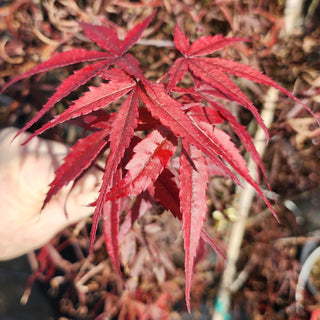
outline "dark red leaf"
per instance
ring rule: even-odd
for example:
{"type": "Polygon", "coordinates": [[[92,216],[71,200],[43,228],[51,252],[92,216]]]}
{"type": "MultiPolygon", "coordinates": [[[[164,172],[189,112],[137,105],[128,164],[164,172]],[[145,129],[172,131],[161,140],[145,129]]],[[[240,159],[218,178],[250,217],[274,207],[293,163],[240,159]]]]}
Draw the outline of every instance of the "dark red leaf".
{"type": "Polygon", "coordinates": [[[124,179],[116,186],[114,186],[106,196],[106,200],[111,200],[128,196],[132,197],[137,195],[148,188],[149,185],[156,180],[159,175],[166,166],[169,160],[173,155],[175,151],[175,146],[168,140],[164,137],[168,134],[164,128],[159,128],[159,130],[156,129],[143,140],[135,146],[134,151],[135,153],[131,161],[125,166],[128,171],[124,179]]]}
{"type": "Polygon", "coordinates": [[[190,46],[189,39],[186,38],[186,37],[179,27],[177,23],[175,26],[174,41],[175,47],[185,56],[187,56],[189,54],[190,46]]]}
{"type": "Polygon", "coordinates": [[[186,302],[189,313],[190,311],[190,292],[195,258],[197,253],[197,249],[199,245],[201,231],[207,210],[206,197],[206,192],[208,179],[206,167],[204,158],[202,154],[199,150],[185,142],[183,142],[183,147],[180,158],[179,179],[179,193],[182,218],[184,240],[185,258],[186,288],[185,287],[186,297],[186,302]]]}
{"type": "Polygon", "coordinates": [[[89,91],[88,91],[81,97],[77,100],[67,109],[62,113],[57,116],[49,122],[44,125],[39,129],[32,134],[27,141],[28,141],[35,136],[40,134],[49,129],[59,124],[67,121],[73,118],[85,115],[96,110],[107,107],[111,103],[117,100],[128,92],[134,87],[135,83],[125,78],[123,82],[115,81],[111,81],[108,83],[104,83],[97,87],[89,87],[89,91]]]}
{"type": "Polygon", "coordinates": [[[173,64],[168,71],[169,77],[167,85],[167,92],[170,92],[175,85],[183,78],[188,69],[188,64],[185,58],[178,58],[173,64]]]}
{"type": "Polygon", "coordinates": [[[246,162],[241,155],[239,150],[233,143],[230,139],[230,136],[223,131],[217,128],[213,130],[211,126],[206,123],[199,123],[199,125],[206,133],[219,147],[220,152],[219,154],[235,171],[239,175],[245,179],[256,191],[264,201],[271,211],[277,220],[279,221],[277,216],[272,206],[265,196],[262,191],[258,185],[253,179],[247,167],[247,163],[246,162]]]}
{"type": "Polygon", "coordinates": [[[214,52],[222,49],[226,46],[240,41],[249,41],[249,40],[241,38],[225,38],[221,35],[216,35],[214,36],[203,36],[199,38],[193,42],[189,51],[189,57],[196,57],[210,54],[214,52]]]}
{"type": "Polygon", "coordinates": [[[174,182],[174,177],[172,173],[166,168],[165,168],[154,183],[154,187],[150,192],[155,200],[159,202],[164,208],[171,211],[174,216],[181,220],[182,218],[180,211],[179,189],[175,181],[174,182]]]}
{"type": "Polygon", "coordinates": [[[229,174],[236,183],[240,183],[238,179],[217,156],[219,153],[219,148],[212,139],[197,126],[193,124],[191,120],[181,109],[181,104],[177,101],[173,99],[165,93],[163,87],[159,84],[153,86],[153,92],[149,88],[145,87],[143,91],[141,88],[139,94],[142,100],[153,116],[161,121],[163,125],[167,126],[176,136],[185,139],[189,143],[195,146],[210,157],[229,174]]]}
{"type": "MultiPolygon", "coordinates": [[[[119,200],[115,200],[113,201],[108,201],[104,203],[103,208],[103,226],[105,242],[108,253],[119,275],[122,276],[122,273],[120,267],[119,250],[118,233],[119,229],[119,225],[120,205],[119,200]]],[[[119,170],[118,172],[114,177],[114,184],[118,183],[121,178],[119,170]]]]}
{"type": "Polygon", "coordinates": [[[43,204],[43,208],[47,204],[54,195],[65,185],[74,180],[82,174],[93,162],[96,158],[100,151],[105,147],[108,142],[106,138],[109,134],[109,130],[102,130],[91,134],[85,138],[79,140],[71,149],[69,154],[64,158],[64,162],[58,169],[55,173],[55,179],[51,182],[50,187],[43,204]]]}
{"type": "Polygon", "coordinates": [[[207,64],[224,72],[248,79],[249,80],[271,87],[273,87],[286,95],[296,101],[300,104],[303,105],[306,110],[315,117],[315,116],[311,109],[287,90],[278,84],[270,78],[262,73],[261,71],[255,69],[250,66],[239,63],[235,61],[225,59],[217,58],[202,58],[203,64],[207,63],[207,64]]]}
{"type": "Polygon", "coordinates": [[[266,134],[267,140],[269,136],[268,131],[257,109],[244,93],[240,90],[226,74],[214,68],[210,68],[207,63],[203,63],[202,58],[199,58],[190,60],[189,64],[189,68],[194,75],[194,76],[198,78],[217,89],[227,96],[231,101],[237,102],[249,110],[250,110],[253,115],[266,134]]]}
{"type": "Polygon", "coordinates": [[[54,56],[47,61],[40,64],[28,71],[16,77],[4,86],[0,92],[0,94],[7,88],[14,83],[20,80],[33,75],[43,72],[47,71],[54,68],[70,65],[81,62],[97,60],[102,59],[110,59],[112,56],[106,52],[90,51],[83,49],[75,49],[59,53],[54,56]]]}
{"type": "Polygon", "coordinates": [[[141,23],[140,23],[134,27],[134,28],[129,31],[122,43],[122,53],[124,53],[132,46],[141,38],[142,34],[148,26],[154,17],[156,13],[156,11],[155,10],[152,14],[141,23]]]}
{"type": "Polygon", "coordinates": [[[140,80],[146,85],[149,85],[149,82],[145,77],[141,69],[140,69],[138,60],[130,54],[126,53],[124,56],[117,59],[117,66],[126,72],[130,75],[134,77],[137,81],[140,80]]]}
{"type": "MultiPolygon", "coordinates": [[[[174,176],[168,169],[164,169],[164,170],[159,176],[157,180],[155,181],[153,190],[150,192],[154,199],[160,203],[165,209],[170,210],[175,217],[181,221],[182,219],[182,215],[180,211],[180,207],[179,190],[177,185],[174,180],[174,176]]],[[[203,228],[201,231],[201,238],[213,248],[217,253],[222,255],[226,260],[225,254],[221,250],[210,237],[203,228]]]]}
{"type": "Polygon", "coordinates": [[[105,61],[101,61],[83,68],[77,71],[62,82],[57,89],[54,95],[52,95],[48,101],[36,115],[33,119],[28,122],[17,134],[18,135],[25,131],[35,123],[47,112],[58,102],[62,99],[85,83],[93,77],[97,75],[100,71],[108,67],[111,62],[105,61]]]}
{"type": "Polygon", "coordinates": [[[254,145],[252,137],[250,135],[244,126],[241,125],[237,120],[231,113],[229,110],[228,110],[222,105],[216,101],[210,98],[211,97],[204,96],[204,97],[212,106],[214,108],[219,111],[219,112],[228,122],[238,136],[245,147],[256,164],[261,170],[262,173],[265,178],[265,174],[261,159],[254,145]]]}
{"type": "Polygon", "coordinates": [[[137,131],[148,131],[160,126],[161,124],[159,121],[159,120],[153,118],[150,112],[144,107],[140,107],[139,110],[139,118],[138,127],[137,131]]]}
{"type": "Polygon", "coordinates": [[[221,117],[220,113],[210,108],[207,108],[201,105],[202,106],[196,105],[198,106],[194,106],[190,107],[187,111],[187,114],[191,117],[197,122],[207,122],[211,124],[216,125],[220,124],[226,121],[226,119],[222,117],[221,117]]]}
{"type": "Polygon", "coordinates": [[[116,56],[120,56],[121,54],[121,43],[117,33],[113,28],[105,27],[107,26],[102,26],[94,25],[82,22],[79,23],[82,27],[87,37],[92,41],[102,48],[116,55],[116,56]]]}

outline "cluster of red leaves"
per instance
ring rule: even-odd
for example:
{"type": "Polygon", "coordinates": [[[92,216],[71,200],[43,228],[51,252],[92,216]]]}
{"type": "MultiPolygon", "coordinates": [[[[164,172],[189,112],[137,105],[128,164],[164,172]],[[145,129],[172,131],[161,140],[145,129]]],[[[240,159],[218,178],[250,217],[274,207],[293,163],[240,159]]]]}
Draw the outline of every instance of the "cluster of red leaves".
{"type": "Polygon", "coordinates": [[[257,110],[252,103],[230,78],[229,74],[274,87],[296,100],[289,92],[255,69],[234,61],[213,57],[205,57],[233,43],[247,40],[240,38],[225,38],[220,35],[201,37],[191,44],[176,24],[174,42],[176,49],[182,54],[158,82],[152,82],[145,78],[137,60],[128,51],[140,38],[156,13],[131,29],[121,43],[115,30],[109,27],[80,23],[87,37],[101,47],[104,51],[77,49],[59,53],[50,59],[9,82],[2,90],[19,80],[58,67],[62,67],[82,62],[97,61],[84,67],[65,79],[41,110],[20,132],[27,130],[59,101],[96,76],[102,79],[100,87],[92,87],[63,112],[34,132],[30,139],[59,124],[78,118],[85,131],[90,133],[75,144],[57,172],[43,206],[65,185],[76,180],[103,155],[107,154],[102,184],[98,198],[92,205],[95,209],[91,234],[91,252],[100,216],[102,215],[106,247],[116,269],[121,274],[119,260],[119,242],[137,219],[146,213],[154,202],[158,202],[182,222],[185,254],[186,288],[186,299],[188,310],[192,276],[195,262],[202,253],[204,241],[219,250],[203,229],[203,222],[207,213],[206,192],[209,175],[223,175],[240,184],[239,176],[252,185],[268,206],[273,209],[257,184],[252,178],[239,151],[225,132],[217,126],[227,121],[263,173],[261,161],[249,134],[245,129],[219,100],[233,101],[250,110],[260,125],[267,131],[257,110]],[[186,88],[178,85],[188,71],[193,81],[193,86],[186,88]],[[117,112],[111,112],[111,104],[127,96],[117,112]],[[119,231],[119,214],[126,209],[128,213],[119,231]],[[127,200],[134,197],[135,201],[131,206],[127,200]]]}

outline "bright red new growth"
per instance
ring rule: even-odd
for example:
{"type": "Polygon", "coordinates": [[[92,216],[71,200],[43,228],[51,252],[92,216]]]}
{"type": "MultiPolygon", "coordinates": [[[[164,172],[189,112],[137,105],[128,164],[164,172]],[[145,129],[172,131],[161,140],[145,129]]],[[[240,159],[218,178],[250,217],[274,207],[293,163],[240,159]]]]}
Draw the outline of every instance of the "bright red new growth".
{"type": "Polygon", "coordinates": [[[231,178],[240,185],[239,176],[253,186],[275,215],[272,207],[247,169],[245,161],[227,133],[215,127],[226,121],[238,136],[258,166],[263,171],[262,164],[251,137],[245,129],[219,100],[223,99],[236,102],[251,111],[258,123],[267,132],[259,113],[252,103],[231,79],[229,75],[241,77],[275,88],[301,103],[285,89],[257,70],[234,61],[205,56],[243,39],[237,38],[226,38],[220,35],[201,37],[191,44],[177,24],[175,28],[174,43],[181,55],[167,71],[167,83],[152,82],[146,79],[137,59],[127,52],[140,38],[154,16],[156,12],[134,27],[121,42],[116,31],[109,27],[80,23],[87,37],[106,51],[93,51],[77,49],[59,53],[47,61],[10,81],[2,90],[19,80],[52,69],[82,62],[97,61],[71,74],[59,87],[42,109],[20,132],[26,131],[59,101],[94,77],[100,77],[103,83],[98,87],[91,87],[62,113],[36,131],[33,137],[63,122],[73,121],[79,123],[89,135],[79,141],[72,147],[51,184],[44,205],[65,185],[75,180],[86,170],[93,166],[102,153],[107,155],[102,183],[98,198],[92,205],[95,209],[91,233],[91,253],[99,220],[102,214],[106,247],[116,269],[120,274],[119,253],[119,241],[137,218],[148,211],[154,202],[158,202],[182,222],[184,240],[186,280],[186,302],[189,312],[191,283],[198,247],[203,247],[203,241],[209,243],[217,252],[221,253],[202,227],[207,210],[206,193],[208,174],[220,174],[231,178]],[[129,210],[128,216],[123,222],[119,237],[119,216],[123,199],[136,196],[136,201],[129,210]],[[191,75],[194,85],[188,88],[177,86],[187,72],[191,75]],[[180,156],[178,180],[172,159],[175,154],[180,156]],[[112,104],[120,99],[122,106],[115,110],[112,104]],[[179,140],[183,140],[181,151],[177,154],[179,140]],[[144,130],[150,131],[148,135],[141,135],[144,130]]]}

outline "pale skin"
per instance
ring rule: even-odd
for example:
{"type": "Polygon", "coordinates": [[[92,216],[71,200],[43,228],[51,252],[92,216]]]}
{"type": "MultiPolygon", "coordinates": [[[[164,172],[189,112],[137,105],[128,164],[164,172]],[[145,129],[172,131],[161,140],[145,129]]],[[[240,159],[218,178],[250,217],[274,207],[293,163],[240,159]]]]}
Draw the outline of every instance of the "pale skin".
{"type": "Polygon", "coordinates": [[[41,212],[41,208],[50,184],[54,177],[54,173],[61,163],[63,158],[68,154],[69,148],[64,144],[35,137],[25,145],[20,146],[30,134],[22,133],[13,142],[12,140],[18,130],[14,128],[7,128],[0,131],[0,255],[0,260],[6,260],[14,258],[39,248],[47,243],[60,231],[69,225],[77,222],[91,215],[95,209],[88,205],[96,200],[102,173],[96,169],[92,169],[80,179],[72,189],[72,182],[62,189],[56,194],[41,212]]]}

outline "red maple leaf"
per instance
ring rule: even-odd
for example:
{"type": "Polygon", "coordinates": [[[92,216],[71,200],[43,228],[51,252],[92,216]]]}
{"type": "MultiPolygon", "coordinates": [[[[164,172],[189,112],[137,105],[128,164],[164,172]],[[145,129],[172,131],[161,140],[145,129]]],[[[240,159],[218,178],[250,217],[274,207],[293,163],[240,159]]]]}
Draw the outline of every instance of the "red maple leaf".
{"type": "Polygon", "coordinates": [[[250,110],[261,126],[267,131],[257,110],[252,103],[230,78],[229,75],[241,77],[275,88],[298,101],[294,96],[259,71],[237,62],[218,58],[203,57],[234,43],[246,39],[234,38],[225,38],[220,35],[201,37],[191,44],[176,24],[174,39],[175,46],[183,56],[177,59],[168,71],[168,81],[164,84],[153,82],[146,79],[137,59],[127,52],[139,39],[154,17],[155,13],[130,30],[122,42],[115,30],[109,27],[80,23],[87,37],[106,51],[92,51],[77,49],[59,53],[47,61],[10,81],[1,92],[18,80],[55,68],[83,62],[97,61],[80,69],[65,79],[41,110],[19,133],[29,128],[58,102],[92,78],[98,76],[103,81],[99,87],[91,87],[63,112],[34,132],[33,137],[63,122],[72,122],[81,125],[89,135],[78,141],[64,160],[51,184],[44,205],[66,184],[75,180],[95,163],[102,153],[108,150],[102,183],[98,198],[92,205],[95,209],[91,233],[91,253],[100,216],[102,215],[106,247],[116,269],[120,274],[119,253],[119,241],[137,219],[148,211],[154,202],[160,203],[182,222],[185,254],[186,286],[186,301],[189,312],[191,283],[198,246],[204,240],[216,250],[220,251],[204,230],[203,225],[207,210],[206,201],[206,190],[209,177],[207,173],[218,173],[231,178],[240,185],[239,176],[251,184],[274,213],[273,208],[249,173],[245,161],[227,133],[217,128],[218,123],[228,122],[262,171],[263,167],[250,135],[231,113],[217,98],[234,101],[250,110]],[[119,216],[121,208],[120,199],[136,197],[136,201],[129,210],[119,232],[119,216]],[[188,70],[195,85],[188,88],[177,86],[188,70]],[[176,169],[171,160],[175,154],[181,158],[176,169]],[[121,101],[121,107],[114,111],[113,102],[121,101]],[[181,150],[177,154],[179,140],[183,140],[181,150]],[[144,136],[140,133],[145,130],[150,132],[144,136]]]}

